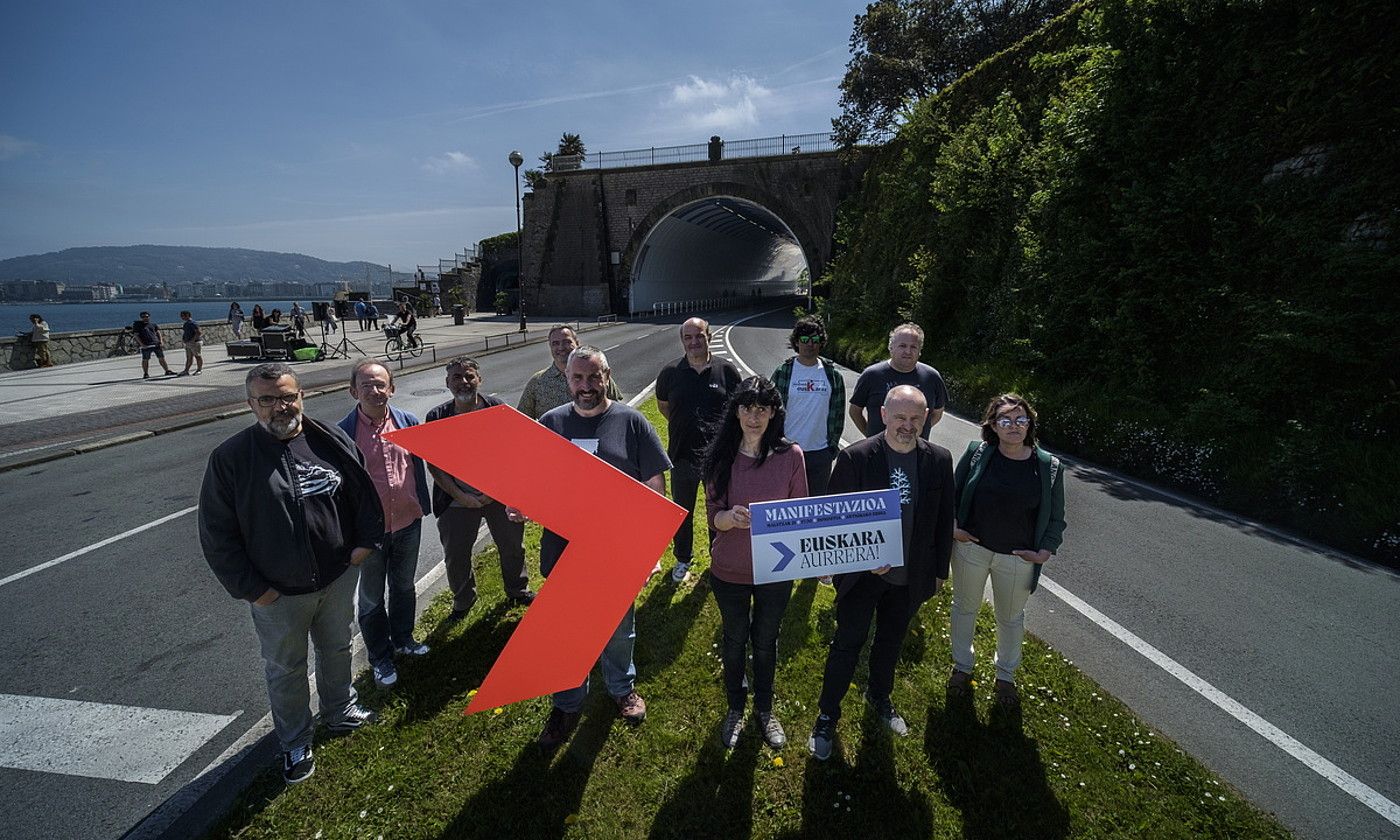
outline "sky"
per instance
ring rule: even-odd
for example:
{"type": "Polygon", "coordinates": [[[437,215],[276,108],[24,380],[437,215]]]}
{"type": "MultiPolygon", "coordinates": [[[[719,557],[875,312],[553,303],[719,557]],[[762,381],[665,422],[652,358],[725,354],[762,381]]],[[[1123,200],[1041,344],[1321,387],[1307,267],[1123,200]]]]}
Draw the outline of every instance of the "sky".
{"type": "Polygon", "coordinates": [[[828,131],[837,106],[853,20],[866,4],[830,0],[624,4],[502,4],[429,0],[260,2],[11,0],[0,7],[0,259],[79,246],[150,244],[237,247],[304,253],[327,260],[366,260],[404,270],[449,258],[472,242],[516,228],[511,149],[522,151],[528,168],[567,131],[580,134],[590,152],[700,143],[717,133],[727,140],[828,131]]]}

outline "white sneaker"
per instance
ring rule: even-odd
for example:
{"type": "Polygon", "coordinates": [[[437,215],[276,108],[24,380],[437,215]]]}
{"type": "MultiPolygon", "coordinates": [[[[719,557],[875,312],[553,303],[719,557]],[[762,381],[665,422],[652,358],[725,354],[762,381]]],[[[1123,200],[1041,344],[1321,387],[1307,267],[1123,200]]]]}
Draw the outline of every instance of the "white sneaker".
{"type": "Polygon", "coordinates": [[[690,563],[678,561],[673,568],[671,575],[672,581],[676,583],[681,583],[689,578],[690,563]]]}
{"type": "Polygon", "coordinates": [[[414,657],[423,656],[429,653],[430,649],[427,645],[415,641],[407,645],[399,646],[395,648],[395,652],[400,655],[414,657]]]}
{"type": "Polygon", "coordinates": [[[379,688],[384,689],[392,687],[397,681],[398,677],[396,669],[392,662],[384,662],[386,663],[372,665],[373,678],[375,683],[379,688]]]}

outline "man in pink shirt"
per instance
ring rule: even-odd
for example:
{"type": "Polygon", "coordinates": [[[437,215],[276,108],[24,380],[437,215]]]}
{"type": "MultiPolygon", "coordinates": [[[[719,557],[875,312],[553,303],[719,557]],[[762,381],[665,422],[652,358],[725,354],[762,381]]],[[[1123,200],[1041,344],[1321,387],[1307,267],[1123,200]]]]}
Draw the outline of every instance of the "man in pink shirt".
{"type": "Polygon", "coordinates": [[[376,551],[362,564],[358,596],[358,619],[377,686],[388,689],[398,681],[393,655],[421,656],[429,652],[429,647],[414,640],[412,635],[416,613],[415,576],[420,546],[422,517],[431,507],[426,470],[421,459],[382,437],[385,433],[420,423],[418,417],[389,405],[394,389],[392,373],[380,363],[368,359],[357,363],[351,371],[350,393],[358,405],[337,424],[357,443],[384,510],[384,548],[376,551]]]}

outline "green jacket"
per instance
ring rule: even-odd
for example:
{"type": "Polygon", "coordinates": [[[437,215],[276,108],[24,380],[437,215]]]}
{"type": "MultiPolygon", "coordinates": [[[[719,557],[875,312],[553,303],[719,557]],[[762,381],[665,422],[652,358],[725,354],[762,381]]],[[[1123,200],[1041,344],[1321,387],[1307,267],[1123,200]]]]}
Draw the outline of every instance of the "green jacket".
{"type": "MultiPolygon", "coordinates": [[[[1061,545],[1065,528],[1063,467],[1059,459],[1038,447],[1033,447],[1033,453],[1040,463],[1041,500],[1038,510],[1035,531],[1035,550],[1057,551],[1061,545]]],[[[957,523],[967,522],[976,488],[989,460],[992,445],[978,439],[969,443],[955,470],[954,485],[957,523]]],[[[1035,564],[1031,588],[1032,593],[1037,587],[1043,564],[1035,564]]]]}
{"type": "MultiPolygon", "coordinates": [[[[840,443],[846,416],[846,401],[844,380],[833,360],[819,356],[830,387],[830,401],[828,406],[827,427],[827,447],[833,454],[841,450],[840,443]]],[[[785,405],[787,398],[796,356],[792,356],[779,365],[771,379],[785,405]]]]}

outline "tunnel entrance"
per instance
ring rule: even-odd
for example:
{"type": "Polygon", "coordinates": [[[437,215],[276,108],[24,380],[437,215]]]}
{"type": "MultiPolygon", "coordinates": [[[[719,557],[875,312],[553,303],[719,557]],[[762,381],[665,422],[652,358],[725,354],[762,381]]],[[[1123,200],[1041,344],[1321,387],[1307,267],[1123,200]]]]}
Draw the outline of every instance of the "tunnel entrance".
{"type": "Polygon", "coordinates": [[[685,204],[665,216],[647,233],[637,253],[629,286],[630,312],[649,315],[657,304],[756,297],[773,298],[805,293],[809,270],[802,246],[791,229],[775,214],[751,200],[728,196],[713,196],[685,204]]]}

